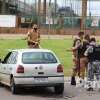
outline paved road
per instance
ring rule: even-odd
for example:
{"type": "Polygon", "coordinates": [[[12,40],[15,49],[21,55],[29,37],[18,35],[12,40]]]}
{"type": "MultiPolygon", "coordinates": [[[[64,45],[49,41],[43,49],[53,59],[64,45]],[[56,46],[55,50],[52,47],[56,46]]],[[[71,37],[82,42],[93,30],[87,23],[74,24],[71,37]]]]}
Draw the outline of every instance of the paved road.
{"type": "Polygon", "coordinates": [[[65,83],[65,89],[63,95],[58,95],[54,94],[53,89],[54,88],[48,88],[44,89],[40,88],[39,89],[35,88],[30,90],[31,89],[24,89],[20,90],[20,94],[16,95],[12,95],[9,88],[0,86],[0,100],[100,100],[100,92],[98,92],[98,90],[93,91],[91,92],[87,92],[84,88],[74,87],[69,85],[69,83],[65,83]]]}

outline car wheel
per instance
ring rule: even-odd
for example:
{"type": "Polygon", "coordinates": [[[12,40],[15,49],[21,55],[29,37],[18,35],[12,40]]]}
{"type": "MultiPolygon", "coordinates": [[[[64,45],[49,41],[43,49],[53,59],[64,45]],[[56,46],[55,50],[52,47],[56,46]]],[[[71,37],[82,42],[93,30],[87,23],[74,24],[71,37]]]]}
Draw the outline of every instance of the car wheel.
{"type": "Polygon", "coordinates": [[[54,87],[56,95],[57,94],[63,94],[64,88],[64,84],[62,84],[64,83],[57,85],[54,87]]]}
{"type": "Polygon", "coordinates": [[[0,81],[0,85],[1,87],[1,83],[0,81]]]}
{"type": "Polygon", "coordinates": [[[4,87],[2,86],[4,86],[0,81],[0,86],[4,87]]]}
{"type": "Polygon", "coordinates": [[[11,81],[10,85],[11,84],[10,88],[11,86],[11,90],[12,94],[17,94],[18,93],[17,88],[14,82],[14,79],[12,77],[11,81]]]}

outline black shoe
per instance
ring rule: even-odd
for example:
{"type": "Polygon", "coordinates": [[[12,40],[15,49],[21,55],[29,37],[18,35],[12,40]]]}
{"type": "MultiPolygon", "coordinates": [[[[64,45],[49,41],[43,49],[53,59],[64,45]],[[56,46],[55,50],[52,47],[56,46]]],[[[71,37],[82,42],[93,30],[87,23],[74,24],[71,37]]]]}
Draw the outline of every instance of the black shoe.
{"type": "Polygon", "coordinates": [[[72,76],[71,79],[71,85],[76,85],[76,81],[74,76],[72,76]]]}
{"type": "Polygon", "coordinates": [[[91,87],[86,90],[88,91],[93,91],[93,88],[91,87]]]}

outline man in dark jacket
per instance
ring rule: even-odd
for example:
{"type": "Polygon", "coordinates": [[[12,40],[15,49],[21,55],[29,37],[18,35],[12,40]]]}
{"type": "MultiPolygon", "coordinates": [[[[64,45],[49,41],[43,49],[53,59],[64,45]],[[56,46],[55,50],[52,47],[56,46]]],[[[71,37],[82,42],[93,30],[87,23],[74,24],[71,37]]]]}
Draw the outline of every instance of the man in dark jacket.
{"type": "Polygon", "coordinates": [[[87,49],[84,54],[86,57],[87,55],[88,61],[88,77],[87,75],[88,79],[88,85],[87,90],[93,90],[94,87],[95,89],[95,85],[94,74],[96,76],[97,84],[97,88],[99,88],[100,90],[100,45],[97,45],[96,42],[95,38],[91,38],[89,47],[87,49]]]}

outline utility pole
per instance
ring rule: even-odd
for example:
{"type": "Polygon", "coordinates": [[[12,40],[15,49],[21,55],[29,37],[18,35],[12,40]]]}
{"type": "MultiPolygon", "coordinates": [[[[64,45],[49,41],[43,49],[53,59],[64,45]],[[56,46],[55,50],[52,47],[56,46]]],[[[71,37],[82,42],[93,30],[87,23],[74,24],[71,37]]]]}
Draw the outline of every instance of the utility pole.
{"type": "Polygon", "coordinates": [[[46,19],[46,4],[47,0],[44,0],[43,9],[43,14],[45,21],[46,19]]]}
{"type": "Polygon", "coordinates": [[[36,16],[37,8],[37,0],[35,0],[35,14],[36,16]]]}
{"type": "Polygon", "coordinates": [[[85,28],[85,21],[87,14],[87,1],[89,0],[82,0],[82,15],[81,26],[81,30],[84,30],[85,28]]]}
{"type": "Polygon", "coordinates": [[[25,12],[26,8],[25,10],[26,4],[26,0],[24,0],[24,14],[25,16],[25,12]]]}
{"type": "Polygon", "coordinates": [[[57,0],[55,0],[55,15],[56,17],[57,5],[57,0]]]}
{"type": "Polygon", "coordinates": [[[51,18],[51,0],[49,0],[49,11],[47,12],[49,12],[48,16],[49,20],[49,29],[48,34],[48,38],[49,40],[50,36],[51,24],[50,20],[51,18]]]}
{"type": "Polygon", "coordinates": [[[40,26],[40,19],[41,7],[41,0],[38,0],[38,26],[40,26]]]}
{"type": "Polygon", "coordinates": [[[1,9],[2,14],[5,14],[6,12],[6,0],[3,0],[2,3],[2,9],[1,7],[2,11],[1,9]]]}

